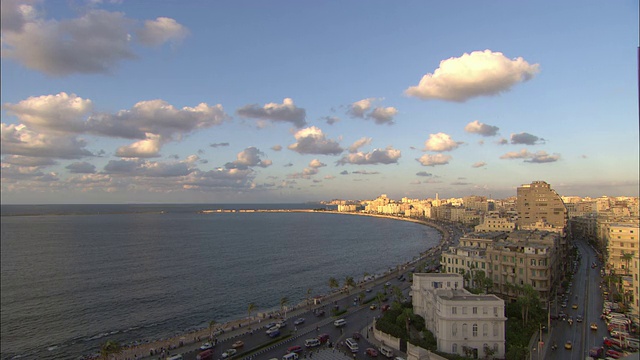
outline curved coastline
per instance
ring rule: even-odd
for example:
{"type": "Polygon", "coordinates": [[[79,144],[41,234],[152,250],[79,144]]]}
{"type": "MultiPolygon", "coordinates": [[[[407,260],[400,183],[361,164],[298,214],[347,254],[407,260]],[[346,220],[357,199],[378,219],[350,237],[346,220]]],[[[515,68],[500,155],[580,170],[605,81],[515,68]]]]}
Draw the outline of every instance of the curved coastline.
{"type": "MultiPolygon", "coordinates": [[[[365,216],[412,222],[428,226],[438,231],[441,236],[437,245],[427,249],[412,260],[396,266],[395,270],[391,269],[382,274],[377,274],[370,280],[358,282],[357,287],[386,281],[395,275],[396,271],[405,270],[410,266],[422,261],[431,260],[439,256],[442,249],[452,238],[452,234],[439,223],[427,220],[379,214],[351,212],[341,212],[330,210],[302,209],[258,209],[256,210],[202,210],[197,212],[206,215],[227,212],[240,212],[244,213],[261,212],[276,212],[280,213],[295,212],[365,216]]],[[[207,327],[179,333],[168,339],[135,341],[122,347],[122,351],[112,358],[118,360],[138,359],[152,356],[159,349],[175,349],[203,341],[210,337],[210,331],[207,327]]],[[[232,337],[248,332],[252,325],[260,323],[262,319],[255,315],[250,318],[240,316],[235,319],[215,326],[215,336],[220,337],[232,337]]],[[[333,300],[347,296],[341,288],[328,294],[318,296],[322,301],[333,300]]],[[[297,310],[301,310],[307,307],[307,303],[303,301],[287,310],[291,317],[297,310]]],[[[261,311],[256,311],[270,318],[280,316],[279,310],[269,309],[261,311]]],[[[89,355],[85,359],[92,359],[96,356],[89,355]]]]}

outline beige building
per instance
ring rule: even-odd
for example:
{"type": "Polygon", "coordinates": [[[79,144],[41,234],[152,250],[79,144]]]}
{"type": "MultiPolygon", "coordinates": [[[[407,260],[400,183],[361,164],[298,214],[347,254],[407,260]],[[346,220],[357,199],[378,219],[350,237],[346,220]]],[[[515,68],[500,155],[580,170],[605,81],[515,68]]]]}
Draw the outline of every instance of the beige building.
{"type": "Polygon", "coordinates": [[[550,185],[543,181],[535,181],[530,184],[526,184],[517,188],[517,200],[516,204],[518,215],[516,223],[519,229],[540,229],[540,227],[548,227],[555,229],[562,234],[565,234],[567,223],[567,210],[560,196],[555,190],[551,189],[550,185]]]}
{"type": "Polygon", "coordinates": [[[462,276],[457,274],[443,274],[425,273],[423,274],[414,274],[411,291],[414,313],[423,317],[427,329],[432,332],[437,341],[437,350],[444,352],[470,356],[474,358],[505,358],[505,326],[506,320],[503,300],[494,295],[474,295],[464,289],[462,285],[462,276]]]}
{"type": "Polygon", "coordinates": [[[475,226],[475,232],[490,232],[501,231],[510,232],[515,230],[516,224],[508,218],[502,217],[496,214],[490,216],[486,216],[482,224],[475,226]]]}
{"type": "Polygon", "coordinates": [[[492,291],[510,299],[515,299],[518,295],[517,288],[529,284],[538,292],[541,302],[550,300],[552,290],[560,279],[561,259],[556,251],[560,243],[560,237],[558,233],[533,231],[515,231],[511,233],[498,232],[494,233],[474,233],[460,239],[459,245],[442,252],[441,259],[442,272],[461,274],[482,271],[493,281],[492,291]]]}

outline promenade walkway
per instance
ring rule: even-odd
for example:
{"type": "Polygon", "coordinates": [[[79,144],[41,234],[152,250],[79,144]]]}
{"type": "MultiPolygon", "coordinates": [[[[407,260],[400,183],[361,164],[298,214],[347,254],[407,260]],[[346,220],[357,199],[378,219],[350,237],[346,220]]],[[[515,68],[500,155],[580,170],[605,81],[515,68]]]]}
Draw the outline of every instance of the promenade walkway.
{"type": "MultiPolygon", "coordinates": [[[[110,359],[117,360],[130,360],[148,358],[160,358],[159,348],[165,349],[174,348],[168,352],[171,354],[192,352],[197,350],[201,344],[209,339],[210,333],[208,328],[192,332],[178,335],[172,338],[155,341],[126,348],[110,359]]],[[[439,260],[441,249],[452,240],[452,235],[446,229],[438,223],[393,217],[392,218],[400,220],[409,220],[436,228],[442,235],[442,239],[438,245],[430,249],[422,256],[407,263],[400,265],[395,269],[364,283],[359,283],[358,286],[373,286],[385,283],[395,277],[399,271],[403,271],[421,261],[435,261],[439,260]]],[[[271,321],[271,319],[254,317],[250,318],[247,317],[216,326],[217,332],[216,338],[218,342],[226,341],[249,333],[250,329],[260,327],[262,323],[271,321]]],[[[298,305],[293,309],[287,312],[287,318],[292,319],[323,305],[308,306],[305,302],[298,305]]],[[[352,295],[342,291],[336,291],[322,298],[322,303],[326,304],[352,295]]],[[[327,359],[344,359],[344,354],[337,350],[328,349],[320,352],[327,359]]],[[[271,315],[274,319],[279,315],[275,310],[271,315]]]]}

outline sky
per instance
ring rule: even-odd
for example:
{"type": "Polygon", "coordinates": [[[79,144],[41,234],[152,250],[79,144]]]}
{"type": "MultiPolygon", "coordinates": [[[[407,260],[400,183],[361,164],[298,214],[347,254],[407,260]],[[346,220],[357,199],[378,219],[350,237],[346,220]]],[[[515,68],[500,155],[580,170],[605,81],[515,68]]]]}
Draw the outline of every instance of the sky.
{"type": "Polygon", "coordinates": [[[638,1],[401,1],[318,1],[266,0],[214,1],[1,0],[1,204],[102,203],[293,203],[337,199],[372,199],[384,193],[391,198],[444,198],[477,195],[498,199],[516,195],[516,187],[542,179],[562,196],[639,196],[638,47],[638,1]]]}

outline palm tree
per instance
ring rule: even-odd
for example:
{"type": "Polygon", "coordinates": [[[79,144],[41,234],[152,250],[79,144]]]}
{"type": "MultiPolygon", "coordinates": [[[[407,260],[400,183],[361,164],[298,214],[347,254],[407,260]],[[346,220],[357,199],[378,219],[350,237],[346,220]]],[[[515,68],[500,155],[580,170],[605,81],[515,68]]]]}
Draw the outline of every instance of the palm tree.
{"type": "Polygon", "coordinates": [[[251,314],[256,308],[255,304],[252,302],[248,304],[248,308],[247,309],[248,313],[248,317],[251,318],[251,314]]]}
{"type": "Polygon", "coordinates": [[[216,325],[217,324],[215,320],[211,320],[208,327],[210,332],[210,338],[213,342],[213,337],[214,329],[216,325]]]}
{"type": "Polygon", "coordinates": [[[347,293],[350,293],[350,288],[355,287],[356,287],[356,284],[353,278],[354,277],[348,276],[345,279],[344,286],[347,291],[347,293]]]}
{"type": "Polygon", "coordinates": [[[308,288],[306,294],[306,300],[307,304],[310,308],[311,305],[311,301],[310,300],[312,292],[312,288],[308,288]]]}
{"type": "Polygon", "coordinates": [[[401,288],[397,286],[393,286],[392,288],[392,292],[396,301],[399,302],[400,302],[403,297],[403,293],[401,288]]]}
{"type": "Polygon", "coordinates": [[[100,352],[103,359],[107,360],[110,356],[114,354],[118,354],[121,350],[121,348],[120,344],[115,341],[111,340],[107,341],[101,345],[101,350],[100,352]]]}
{"type": "Polygon", "coordinates": [[[280,304],[281,312],[284,312],[284,319],[286,319],[286,305],[287,305],[289,301],[287,297],[282,297],[280,301],[280,304]]]}
{"type": "Polygon", "coordinates": [[[385,283],[383,286],[384,288],[384,293],[387,294],[387,292],[389,287],[390,286],[385,283]]]}
{"type": "Polygon", "coordinates": [[[368,272],[364,272],[363,277],[363,281],[364,283],[366,279],[370,274],[368,272]]]}
{"type": "Polygon", "coordinates": [[[633,253],[623,253],[622,258],[622,260],[626,262],[625,269],[626,275],[629,275],[629,264],[632,259],[633,261],[633,253]]]}
{"type": "Polygon", "coordinates": [[[338,281],[334,277],[330,277],[329,280],[329,284],[328,284],[331,289],[338,288],[339,288],[339,284],[338,281]]]}

